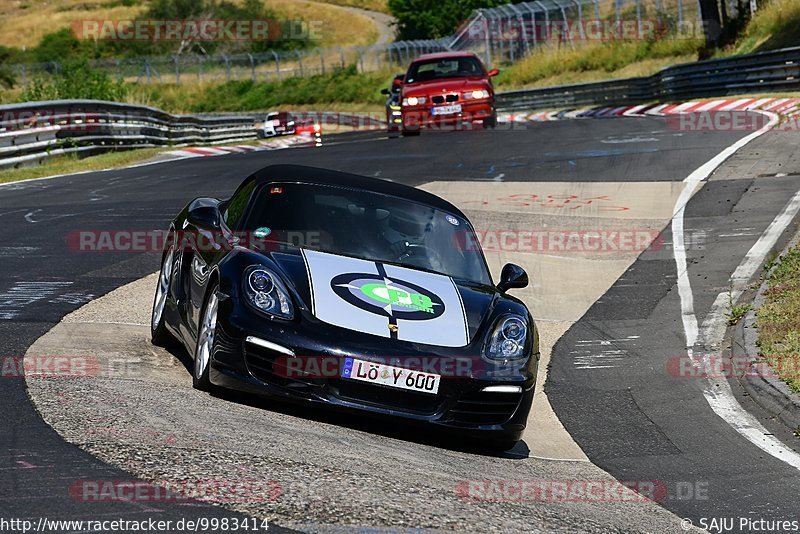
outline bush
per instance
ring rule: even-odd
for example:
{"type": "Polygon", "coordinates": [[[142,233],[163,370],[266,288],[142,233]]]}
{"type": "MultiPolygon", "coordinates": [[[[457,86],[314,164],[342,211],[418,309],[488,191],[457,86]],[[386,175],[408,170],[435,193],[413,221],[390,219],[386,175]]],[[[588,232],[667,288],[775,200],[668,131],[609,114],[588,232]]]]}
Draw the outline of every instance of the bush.
{"type": "Polygon", "coordinates": [[[114,80],[104,71],[91,67],[86,60],[63,62],[60,72],[52,74],[48,77],[40,76],[34,79],[21,95],[23,101],[58,100],[63,99],[89,99],[115,101],[121,101],[125,98],[127,91],[125,84],[114,80]]]}
{"type": "Polygon", "coordinates": [[[137,86],[131,95],[131,100],[173,112],[186,112],[247,111],[296,106],[318,106],[323,109],[331,103],[354,104],[358,106],[380,106],[386,101],[380,90],[389,85],[394,71],[359,73],[354,65],[325,74],[267,82],[256,82],[245,80],[197,86],[187,85],[180,86],[155,84],[137,86]]]}
{"type": "Polygon", "coordinates": [[[425,39],[446,37],[453,34],[462,23],[467,20],[475,9],[492,7],[509,2],[502,0],[388,0],[388,8],[397,20],[399,39],[425,39]]]}
{"type": "Polygon", "coordinates": [[[15,77],[9,65],[14,55],[14,50],[0,45],[0,88],[11,88],[15,82],[15,77]]]}
{"type": "Polygon", "coordinates": [[[88,57],[91,51],[91,43],[79,40],[69,28],[64,28],[44,35],[38,44],[32,51],[34,60],[41,63],[48,62],[68,60],[74,60],[88,57]]]}

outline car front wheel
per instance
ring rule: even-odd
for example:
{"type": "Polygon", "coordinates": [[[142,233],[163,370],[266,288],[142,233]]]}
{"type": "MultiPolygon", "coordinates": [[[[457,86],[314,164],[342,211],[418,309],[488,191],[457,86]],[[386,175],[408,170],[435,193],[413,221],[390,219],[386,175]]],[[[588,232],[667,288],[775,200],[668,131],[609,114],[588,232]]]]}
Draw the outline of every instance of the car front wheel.
{"type": "Polygon", "coordinates": [[[166,327],[164,314],[169,295],[169,291],[174,267],[174,247],[170,246],[164,256],[159,274],[153,306],[151,320],[151,340],[154,345],[161,346],[165,346],[172,341],[172,337],[166,327]]]}
{"type": "Polygon", "coordinates": [[[194,359],[193,388],[203,391],[210,391],[211,385],[209,378],[209,373],[210,361],[216,344],[217,322],[217,317],[219,305],[219,299],[217,295],[218,285],[214,284],[210,289],[206,297],[204,306],[202,311],[194,359]]]}

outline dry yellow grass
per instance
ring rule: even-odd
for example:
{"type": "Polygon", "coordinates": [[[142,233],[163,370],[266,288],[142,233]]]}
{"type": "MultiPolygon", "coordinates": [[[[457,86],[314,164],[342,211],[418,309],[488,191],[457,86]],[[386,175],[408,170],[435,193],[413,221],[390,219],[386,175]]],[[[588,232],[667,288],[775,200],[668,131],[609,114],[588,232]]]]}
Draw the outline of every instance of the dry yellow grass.
{"type": "Polygon", "coordinates": [[[547,77],[528,83],[516,83],[509,81],[500,83],[499,87],[502,91],[522,88],[531,88],[550,87],[564,85],[633,77],[649,76],[666,67],[678,63],[696,61],[696,56],[679,56],[674,58],[664,58],[643,60],[610,72],[605,70],[569,71],[547,77]]]}
{"type": "MultiPolygon", "coordinates": [[[[34,0],[0,0],[0,45],[29,48],[35,46],[45,34],[70,26],[73,21],[87,19],[125,20],[134,18],[146,9],[145,2],[133,7],[113,6],[114,0],[52,0],[45,2],[34,0]]],[[[370,18],[327,3],[303,0],[268,0],[266,4],[279,18],[310,21],[319,21],[320,46],[336,46],[367,45],[375,42],[378,36],[377,28],[370,18]]]]}
{"type": "Polygon", "coordinates": [[[43,35],[71,25],[74,20],[91,19],[108,19],[112,20],[131,19],[144,10],[143,5],[129,7],[123,6],[110,6],[111,0],[97,0],[90,2],[83,0],[53,0],[46,2],[34,0],[0,0],[0,45],[29,48],[35,46],[43,35]]]}
{"type": "Polygon", "coordinates": [[[375,42],[378,36],[378,32],[375,24],[369,17],[349,11],[337,6],[314,1],[298,0],[270,0],[266,3],[270,9],[274,10],[279,18],[290,19],[300,19],[308,21],[319,21],[320,36],[319,45],[324,47],[333,46],[369,45],[375,42]]]}
{"type": "Polygon", "coordinates": [[[319,0],[323,2],[336,5],[360,8],[367,10],[385,13],[389,14],[388,4],[388,0],[319,0]]]}

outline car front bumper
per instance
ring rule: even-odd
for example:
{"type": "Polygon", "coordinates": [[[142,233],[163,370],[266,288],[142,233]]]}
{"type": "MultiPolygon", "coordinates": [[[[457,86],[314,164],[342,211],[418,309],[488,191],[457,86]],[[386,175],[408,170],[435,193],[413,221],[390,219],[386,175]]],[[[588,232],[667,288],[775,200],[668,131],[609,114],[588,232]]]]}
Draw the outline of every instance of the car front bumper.
{"type": "Polygon", "coordinates": [[[474,122],[489,120],[494,116],[495,110],[492,101],[484,100],[485,101],[461,102],[461,112],[449,114],[433,114],[433,107],[429,105],[412,107],[406,106],[402,108],[402,122],[404,130],[433,129],[469,129],[474,122]]]}
{"type": "MultiPolygon", "coordinates": [[[[375,356],[359,349],[349,352],[312,341],[312,337],[299,335],[288,328],[249,315],[221,319],[218,326],[219,346],[211,359],[210,380],[214,385],[257,395],[273,397],[300,404],[325,406],[335,410],[355,411],[382,416],[395,417],[448,429],[448,433],[465,434],[482,439],[506,441],[519,439],[525,428],[533,398],[538,362],[538,353],[533,364],[502,378],[488,376],[442,375],[439,390],[436,395],[387,387],[340,377],[341,361],[347,356],[376,361],[375,356]],[[296,372],[287,370],[286,362],[291,353],[296,358],[323,359],[326,363],[335,362],[325,371],[296,372]],[[496,386],[510,386],[518,391],[496,391],[496,386]]],[[[313,365],[315,371],[323,366],[313,365]]]]}

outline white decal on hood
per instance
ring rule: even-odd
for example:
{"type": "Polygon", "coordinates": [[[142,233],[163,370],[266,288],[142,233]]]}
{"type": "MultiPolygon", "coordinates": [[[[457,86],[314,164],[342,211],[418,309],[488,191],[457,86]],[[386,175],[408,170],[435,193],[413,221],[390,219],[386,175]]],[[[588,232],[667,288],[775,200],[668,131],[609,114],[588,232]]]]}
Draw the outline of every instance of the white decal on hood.
{"type": "Polygon", "coordinates": [[[393,337],[405,341],[450,347],[462,347],[469,343],[466,316],[458,289],[450,277],[402,267],[303,249],[311,289],[312,313],[322,321],[340,327],[388,338],[393,337]]]}

